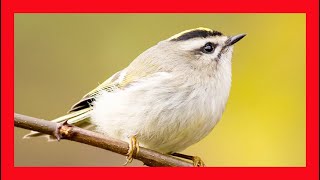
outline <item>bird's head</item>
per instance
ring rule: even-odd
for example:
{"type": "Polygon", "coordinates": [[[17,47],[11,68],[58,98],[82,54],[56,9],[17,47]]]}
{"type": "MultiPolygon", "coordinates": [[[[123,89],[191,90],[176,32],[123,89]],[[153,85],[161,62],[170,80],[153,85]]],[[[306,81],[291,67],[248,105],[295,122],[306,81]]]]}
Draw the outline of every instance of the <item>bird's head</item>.
{"type": "Polygon", "coordinates": [[[220,32],[211,29],[205,28],[197,28],[184,31],[173,36],[163,41],[158,44],[158,48],[163,50],[162,54],[165,54],[167,58],[171,61],[175,60],[182,64],[186,64],[192,67],[193,69],[201,71],[205,69],[219,69],[219,65],[223,68],[227,66],[231,66],[231,62],[233,47],[234,44],[243,38],[247,34],[241,34],[233,36],[228,36],[224,35],[220,32]]]}

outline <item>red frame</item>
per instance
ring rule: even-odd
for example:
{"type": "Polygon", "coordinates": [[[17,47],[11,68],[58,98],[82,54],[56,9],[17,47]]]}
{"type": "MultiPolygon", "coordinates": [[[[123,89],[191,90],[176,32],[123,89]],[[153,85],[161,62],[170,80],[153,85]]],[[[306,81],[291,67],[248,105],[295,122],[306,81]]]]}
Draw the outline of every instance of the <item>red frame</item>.
{"type": "Polygon", "coordinates": [[[318,82],[319,78],[319,33],[319,26],[318,22],[319,18],[319,4],[318,0],[311,0],[307,1],[299,0],[267,0],[263,1],[249,0],[244,1],[228,0],[221,1],[205,0],[192,2],[184,1],[181,2],[166,0],[159,2],[155,2],[148,0],[130,1],[126,0],[107,2],[103,0],[70,0],[66,1],[42,0],[1,0],[1,16],[1,43],[2,47],[1,62],[1,106],[1,123],[2,127],[1,136],[2,149],[1,156],[2,160],[1,177],[6,180],[11,179],[35,180],[39,179],[54,180],[61,178],[66,179],[113,178],[122,179],[150,177],[155,178],[167,178],[171,177],[187,179],[202,179],[211,177],[217,179],[287,179],[318,179],[319,157],[318,153],[319,151],[318,135],[319,131],[319,99],[319,86],[318,82]],[[121,13],[144,13],[151,12],[174,13],[197,13],[201,12],[222,13],[306,13],[307,34],[306,91],[307,94],[306,99],[307,139],[306,144],[306,167],[286,167],[270,168],[264,167],[258,168],[252,167],[240,168],[236,167],[220,168],[133,168],[110,168],[70,167],[66,168],[60,167],[14,167],[14,130],[13,126],[14,100],[14,17],[14,13],[90,13],[97,12],[110,13],[114,12],[121,13]],[[161,173],[161,176],[151,176],[156,173],[161,173]]]}

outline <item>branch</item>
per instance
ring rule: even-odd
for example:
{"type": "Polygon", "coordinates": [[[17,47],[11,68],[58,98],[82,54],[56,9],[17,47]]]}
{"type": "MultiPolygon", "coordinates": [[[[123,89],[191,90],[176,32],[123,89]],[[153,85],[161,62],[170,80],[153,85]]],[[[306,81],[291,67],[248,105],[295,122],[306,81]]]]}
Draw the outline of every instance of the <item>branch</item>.
{"type": "MultiPolygon", "coordinates": [[[[98,133],[87,130],[74,126],[71,127],[66,125],[62,125],[60,132],[63,130],[63,139],[65,139],[82,143],[100,148],[114,152],[119,154],[126,155],[129,147],[128,143],[115,139],[108,137],[98,133]]],[[[133,157],[141,161],[146,165],[149,166],[193,166],[193,164],[173,157],[171,156],[162,154],[146,148],[140,147],[140,151],[133,157]]],[[[60,124],[53,122],[39,119],[15,113],[14,118],[14,126],[35,131],[51,135],[56,131],[56,129],[60,124]]]]}

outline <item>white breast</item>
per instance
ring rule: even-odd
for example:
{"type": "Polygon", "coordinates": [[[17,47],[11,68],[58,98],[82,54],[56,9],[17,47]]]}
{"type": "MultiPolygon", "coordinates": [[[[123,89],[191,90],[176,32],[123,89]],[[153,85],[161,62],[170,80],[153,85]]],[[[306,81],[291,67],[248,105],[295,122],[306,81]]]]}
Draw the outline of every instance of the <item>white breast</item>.
{"type": "Polygon", "coordinates": [[[97,125],[97,131],[112,137],[127,141],[129,137],[135,135],[142,146],[165,153],[170,152],[178,152],[197,142],[207,135],[213,128],[220,118],[224,109],[229,93],[231,81],[231,74],[227,76],[222,76],[218,75],[207,81],[208,84],[189,82],[185,80],[180,80],[168,73],[162,72],[133,84],[126,89],[110,93],[107,92],[100,95],[93,104],[94,107],[91,118],[93,123],[97,125]]]}

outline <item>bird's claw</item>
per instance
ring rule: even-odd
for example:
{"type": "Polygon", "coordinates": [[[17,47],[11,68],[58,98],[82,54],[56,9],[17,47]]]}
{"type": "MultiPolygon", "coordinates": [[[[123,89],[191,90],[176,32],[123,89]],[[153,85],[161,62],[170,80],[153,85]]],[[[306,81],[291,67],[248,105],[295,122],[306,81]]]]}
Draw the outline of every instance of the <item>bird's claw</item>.
{"type": "Polygon", "coordinates": [[[200,157],[196,156],[193,156],[192,159],[194,168],[195,167],[204,167],[205,165],[203,161],[202,161],[200,157]]]}
{"type": "Polygon", "coordinates": [[[185,159],[192,160],[194,168],[195,167],[204,167],[205,165],[203,161],[202,161],[200,157],[196,156],[192,156],[179,153],[171,153],[171,155],[185,159]]]}
{"type": "Polygon", "coordinates": [[[133,160],[133,156],[137,154],[137,152],[138,154],[140,149],[139,144],[135,136],[133,136],[130,138],[129,149],[127,154],[127,158],[125,159],[127,159],[124,165],[124,166],[132,162],[133,160]]]}

